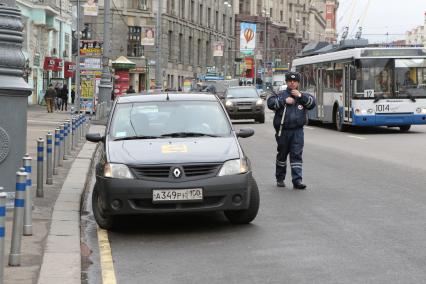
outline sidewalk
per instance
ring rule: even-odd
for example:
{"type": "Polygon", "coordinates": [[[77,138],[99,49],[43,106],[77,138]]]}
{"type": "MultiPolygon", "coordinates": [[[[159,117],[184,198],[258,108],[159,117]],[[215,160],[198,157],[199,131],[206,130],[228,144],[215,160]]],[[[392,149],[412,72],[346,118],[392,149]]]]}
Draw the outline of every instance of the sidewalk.
{"type": "MultiPolygon", "coordinates": [[[[92,143],[81,143],[77,150],[73,152],[69,159],[63,161],[63,166],[58,168],[58,175],[53,175],[53,185],[46,185],[44,180],[44,198],[35,197],[37,172],[36,165],[36,140],[41,136],[44,140],[48,131],[54,133],[54,129],[62,122],[71,117],[70,112],[61,112],[47,113],[46,107],[36,106],[28,106],[27,151],[33,159],[32,166],[33,171],[32,175],[33,185],[31,189],[33,200],[33,211],[32,218],[33,236],[22,236],[21,255],[21,265],[16,267],[9,267],[8,262],[10,251],[13,216],[13,209],[7,209],[4,262],[5,266],[4,275],[4,283],[39,283],[43,284],[56,283],[81,283],[80,231],[80,203],[81,195],[84,189],[87,173],[89,169],[92,155],[95,149],[96,145],[92,143]]],[[[46,169],[44,169],[44,179],[46,178],[46,169]]]]}

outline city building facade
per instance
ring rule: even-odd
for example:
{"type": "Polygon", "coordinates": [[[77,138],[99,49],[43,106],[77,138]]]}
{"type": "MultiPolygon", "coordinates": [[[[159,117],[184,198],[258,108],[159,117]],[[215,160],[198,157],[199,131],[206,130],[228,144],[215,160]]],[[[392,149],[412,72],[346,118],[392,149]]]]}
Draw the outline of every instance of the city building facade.
{"type": "MultiPolygon", "coordinates": [[[[235,25],[236,29],[236,35],[240,34],[240,27],[242,22],[255,23],[257,28],[256,45],[253,57],[255,73],[256,78],[262,77],[267,80],[274,71],[287,69],[291,66],[291,62],[303,48],[307,43],[315,41],[324,41],[335,42],[336,38],[336,32],[335,17],[338,1],[320,0],[238,0],[238,5],[236,5],[236,21],[235,25]],[[330,21],[326,20],[327,11],[333,12],[334,18],[330,17],[330,21]],[[334,8],[326,10],[329,6],[334,8]]],[[[238,40],[237,41],[237,50],[240,48],[238,40]]],[[[248,72],[245,67],[242,72],[248,72]]]]}
{"type": "Polygon", "coordinates": [[[412,45],[421,45],[426,46],[426,11],[424,14],[424,25],[420,25],[416,27],[411,30],[406,32],[406,43],[412,45]]]}
{"type": "MultiPolygon", "coordinates": [[[[144,90],[147,76],[152,89],[155,81],[155,66],[159,63],[161,67],[161,79],[163,88],[176,89],[182,88],[186,79],[194,80],[207,73],[207,69],[221,75],[232,75],[233,50],[235,45],[234,28],[234,7],[233,3],[220,0],[161,0],[161,46],[158,46],[156,17],[159,4],[157,0],[116,0],[111,2],[111,61],[123,55],[136,64],[135,68],[129,71],[129,83],[138,91],[144,90]],[[156,54],[157,48],[161,48],[160,62],[156,62],[156,54]],[[217,47],[226,49],[217,54],[213,49],[217,47]]],[[[83,38],[103,40],[103,1],[99,1],[98,17],[84,16],[83,38]]]]}
{"type": "Polygon", "coordinates": [[[28,99],[29,104],[33,104],[42,103],[45,91],[51,79],[54,78],[63,79],[64,83],[71,84],[71,78],[65,78],[64,69],[66,61],[71,62],[72,26],[71,5],[69,0],[17,0],[16,4],[21,11],[23,24],[23,52],[26,59],[26,65],[24,71],[24,77],[33,90],[32,94],[28,99]],[[47,61],[54,64],[46,64],[47,61]]]}

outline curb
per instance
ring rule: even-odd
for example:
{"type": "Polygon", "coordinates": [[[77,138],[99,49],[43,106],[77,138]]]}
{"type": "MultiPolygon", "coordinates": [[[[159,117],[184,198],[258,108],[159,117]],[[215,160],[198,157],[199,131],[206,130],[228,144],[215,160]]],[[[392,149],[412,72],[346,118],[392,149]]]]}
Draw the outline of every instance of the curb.
{"type": "Polygon", "coordinates": [[[86,142],[75,159],[70,169],[55,203],[52,213],[52,219],[47,239],[38,281],[39,284],[48,284],[65,283],[73,284],[81,283],[81,263],[80,240],[80,212],[81,200],[87,181],[88,175],[97,144],[89,142],[86,142]]]}

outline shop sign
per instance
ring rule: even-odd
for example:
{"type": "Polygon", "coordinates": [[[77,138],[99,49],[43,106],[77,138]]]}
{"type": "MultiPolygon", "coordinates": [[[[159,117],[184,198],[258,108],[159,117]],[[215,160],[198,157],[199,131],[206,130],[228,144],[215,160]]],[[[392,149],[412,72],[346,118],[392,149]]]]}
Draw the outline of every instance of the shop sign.
{"type": "Polygon", "coordinates": [[[51,57],[45,57],[44,62],[43,69],[46,70],[54,70],[55,64],[55,60],[51,57]]]}

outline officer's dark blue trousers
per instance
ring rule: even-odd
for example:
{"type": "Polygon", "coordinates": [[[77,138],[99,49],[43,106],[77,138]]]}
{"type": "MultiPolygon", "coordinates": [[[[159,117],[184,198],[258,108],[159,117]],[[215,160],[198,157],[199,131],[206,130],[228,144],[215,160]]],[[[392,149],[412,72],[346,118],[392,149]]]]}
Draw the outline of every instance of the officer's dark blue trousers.
{"type": "Polygon", "coordinates": [[[302,156],[304,144],[304,135],[303,128],[299,128],[295,129],[283,129],[280,138],[276,133],[277,147],[276,170],[276,181],[284,181],[286,175],[287,163],[287,156],[290,155],[290,163],[292,179],[293,184],[302,183],[302,156]]]}

